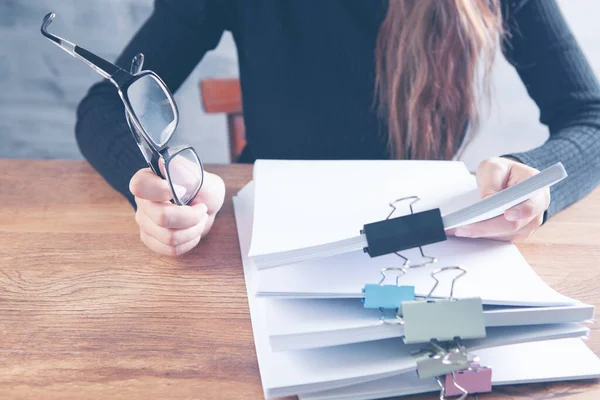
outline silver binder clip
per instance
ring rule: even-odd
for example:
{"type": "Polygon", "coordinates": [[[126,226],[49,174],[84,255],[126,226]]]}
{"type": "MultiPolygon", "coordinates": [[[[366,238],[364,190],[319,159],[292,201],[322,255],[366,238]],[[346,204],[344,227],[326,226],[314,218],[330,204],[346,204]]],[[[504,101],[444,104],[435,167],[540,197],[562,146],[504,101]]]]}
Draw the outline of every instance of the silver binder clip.
{"type": "Polygon", "coordinates": [[[458,337],[454,340],[449,342],[442,343],[436,340],[431,340],[427,346],[413,353],[417,366],[417,374],[422,379],[430,378],[445,375],[454,371],[467,369],[473,363],[478,361],[479,359],[476,355],[470,354],[462,343],[458,337]]]}
{"type": "MultiPolygon", "coordinates": [[[[405,324],[404,342],[408,344],[421,343],[426,343],[434,339],[441,341],[453,341],[457,339],[467,339],[484,338],[486,334],[482,303],[481,298],[454,299],[453,293],[456,280],[465,275],[468,271],[458,266],[449,266],[433,271],[431,275],[436,282],[432,289],[424,300],[407,301],[402,303],[400,312],[405,324]],[[448,270],[459,270],[463,272],[452,280],[449,298],[434,300],[430,298],[440,282],[435,275],[448,270]]],[[[448,355],[449,358],[455,356],[455,352],[448,355]]]]}

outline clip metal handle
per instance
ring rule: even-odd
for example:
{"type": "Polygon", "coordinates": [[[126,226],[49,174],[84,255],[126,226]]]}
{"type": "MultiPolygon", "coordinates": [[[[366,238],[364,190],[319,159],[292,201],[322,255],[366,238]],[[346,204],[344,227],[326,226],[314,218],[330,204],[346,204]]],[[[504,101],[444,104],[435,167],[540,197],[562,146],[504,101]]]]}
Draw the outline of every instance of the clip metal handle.
{"type": "Polygon", "coordinates": [[[453,297],[455,282],[466,274],[467,272],[465,269],[459,266],[447,266],[434,271],[431,273],[431,277],[435,280],[435,284],[427,295],[425,300],[430,300],[433,293],[437,287],[439,283],[439,279],[436,278],[436,275],[446,271],[453,270],[458,270],[462,271],[462,273],[454,277],[451,284],[450,295],[448,299],[451,301],[455,299],[453,297]]]}

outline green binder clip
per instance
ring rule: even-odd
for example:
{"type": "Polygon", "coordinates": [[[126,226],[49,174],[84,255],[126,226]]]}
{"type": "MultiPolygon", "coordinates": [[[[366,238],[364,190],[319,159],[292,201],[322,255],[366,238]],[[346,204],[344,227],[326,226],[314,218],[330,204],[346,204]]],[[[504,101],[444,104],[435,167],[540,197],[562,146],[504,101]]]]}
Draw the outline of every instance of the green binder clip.
{"type": "Polygon", "coordinates": [[[445,341],[452,341],[456,338],[469,339],[484,338],[486,334],[482,303],[481,298],[454,299],[453,295],[454,285],[457,279],[465,275],[467,271],[459,266],[451,266],[435,270],[431,275],[436,282],[432,289],[424,300],[419,300],[404,302],[401,307],[401,316],[405,324],[404,342],[408,344],[426,343],[432,340],[445,341]],[[435,275],[447,270],[459,270],[463,272],[452,280],[450,298],[434,300],[430,297],[440,282],[435,275]]]}

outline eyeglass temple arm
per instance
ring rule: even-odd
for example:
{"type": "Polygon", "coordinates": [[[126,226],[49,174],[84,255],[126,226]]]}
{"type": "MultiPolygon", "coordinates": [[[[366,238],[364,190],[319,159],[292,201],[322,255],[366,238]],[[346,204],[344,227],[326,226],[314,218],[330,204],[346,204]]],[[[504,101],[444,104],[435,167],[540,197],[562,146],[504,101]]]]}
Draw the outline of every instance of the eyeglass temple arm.
{"type": "Polygon", "coordinates": [[[47,29],[50,25],[55,17],[55,13],[49,13],[44,18],[41,28],[41,33],[59,47],[74,57],[80,60],[89,66],[105,78],[109,79],[117,72],[122,69],[115,65],[99,57],[85,49],[69,41],[48,32],[47,29]]]}

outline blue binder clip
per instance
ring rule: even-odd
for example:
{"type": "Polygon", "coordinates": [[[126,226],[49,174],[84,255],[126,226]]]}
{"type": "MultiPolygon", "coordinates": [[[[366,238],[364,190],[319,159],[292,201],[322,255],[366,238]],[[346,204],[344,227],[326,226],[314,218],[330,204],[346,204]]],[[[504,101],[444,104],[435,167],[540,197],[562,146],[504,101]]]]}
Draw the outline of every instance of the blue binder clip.
{"type": "Polygon", "coordinates": [[[399,308],[402,302],[416,299],[415,298],[415,290],[414,286],[399,286],[399,280],[400,276],[396,276],[396,285],[387,285],[383,284],[387,277],[386,273],[389,271],[401,272],[403,276],[407,271],[403,268],[385,268],[381,270],[382,278],[378,284],[366,284],[362,291],[365,295],[362,299],[365,308],[372,309],[390,309],[394,310],[399,308]]]}

